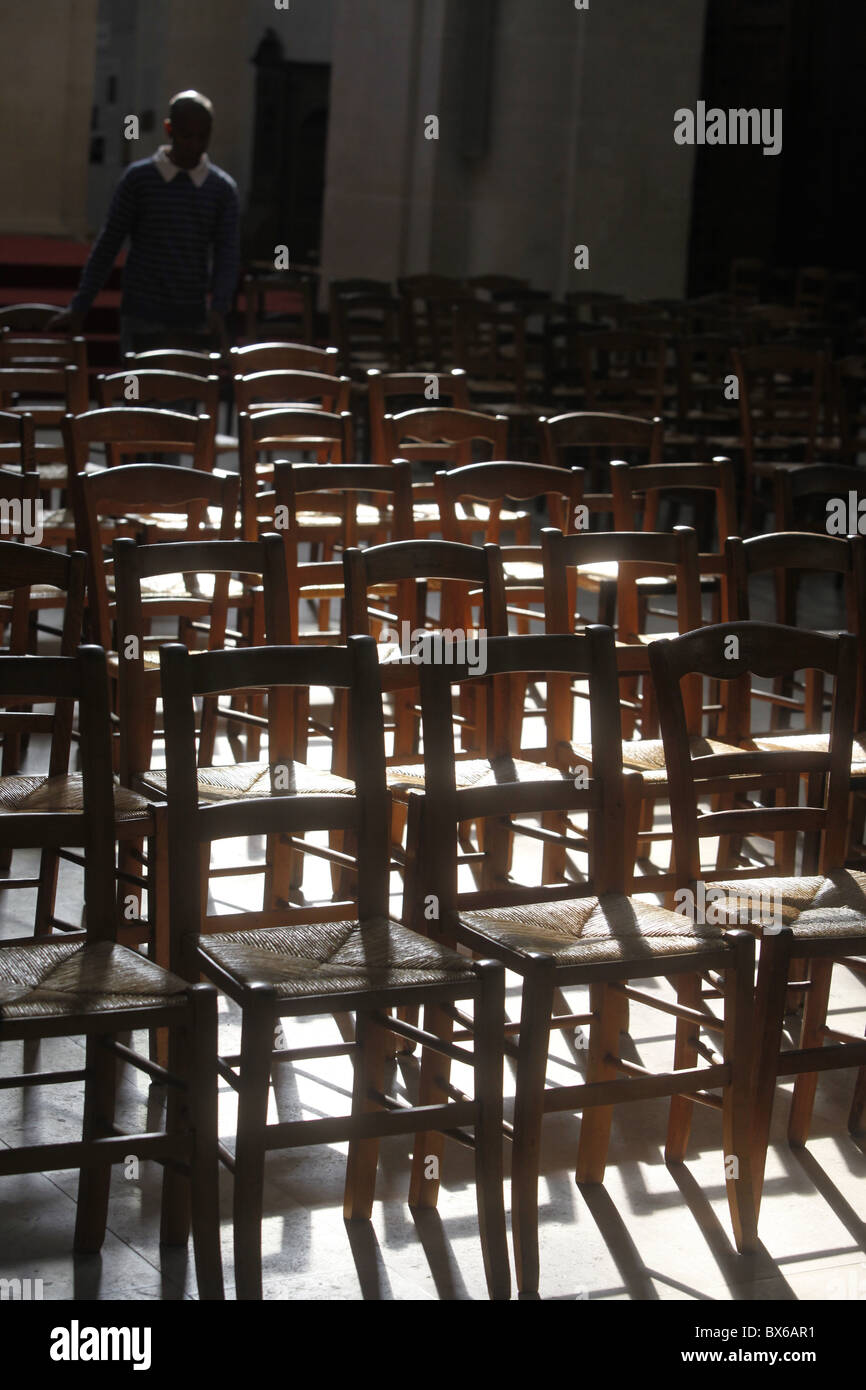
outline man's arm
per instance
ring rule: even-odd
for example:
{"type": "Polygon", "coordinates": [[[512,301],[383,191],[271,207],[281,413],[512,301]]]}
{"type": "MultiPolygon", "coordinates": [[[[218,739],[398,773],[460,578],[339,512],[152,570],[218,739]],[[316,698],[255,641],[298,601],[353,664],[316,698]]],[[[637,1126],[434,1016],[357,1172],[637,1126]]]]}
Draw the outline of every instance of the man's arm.
{"type": "Polygon", "coordinates": [[[110,273],[115,260],[134,224],[135,197],[127,171],[120,181],[115,191],[106,220],[85,265],[77,292],[67,309],[55,317],[48,327],[80,326],[92,303],[110,273]]]}

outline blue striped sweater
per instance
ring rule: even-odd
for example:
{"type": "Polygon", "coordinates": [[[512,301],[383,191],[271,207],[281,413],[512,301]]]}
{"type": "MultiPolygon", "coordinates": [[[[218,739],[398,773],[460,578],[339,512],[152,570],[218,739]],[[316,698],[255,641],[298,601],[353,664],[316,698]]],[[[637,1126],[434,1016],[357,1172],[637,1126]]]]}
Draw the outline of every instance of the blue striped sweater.
{"type": "Polygon", "coordinates": [[[197,188],[184,170],[167,182],[151,158],[130,164],[118,184],[103,227],[87,261],[77,293],[70,306],[72,312],[86,313],[105,281],[124,242],[129,239],[130,246],[123,273],[122,315],[160,322],[189,325],[202,324],[207,314],[207,294],[210,289],[212,308],[224,314],[231,305],[239,270],[239,209],[236,183],[222,170],[211,164],[207,177],[197,188]]]}

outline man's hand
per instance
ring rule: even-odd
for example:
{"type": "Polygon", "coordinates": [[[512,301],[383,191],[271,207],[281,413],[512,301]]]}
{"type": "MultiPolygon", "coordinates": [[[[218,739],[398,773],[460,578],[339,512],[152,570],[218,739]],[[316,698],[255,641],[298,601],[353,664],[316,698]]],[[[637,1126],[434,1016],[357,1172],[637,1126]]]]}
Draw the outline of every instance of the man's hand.
{"type": "Polygon", "coordinates": [[[208,313],[207,320],[207,327],[213,339],[219,343],[219,349],[223,356],[227,356],[230,347],[224,314],[211,308],[208,313]]]}
{"type": "Polygon", "coordinates": [[[74,313],[68,308],[57,313],[46,323],[46,329],[52,331],[69,331],[74,334],[81,333],[86,315],[74,313]]]}

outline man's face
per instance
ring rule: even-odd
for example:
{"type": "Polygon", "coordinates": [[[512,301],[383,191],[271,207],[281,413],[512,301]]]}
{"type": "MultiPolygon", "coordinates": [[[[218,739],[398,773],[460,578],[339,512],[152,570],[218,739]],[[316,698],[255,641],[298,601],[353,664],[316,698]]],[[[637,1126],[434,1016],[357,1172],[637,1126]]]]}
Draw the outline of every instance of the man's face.
{"type": "Polygon", "coordinates": [[[183,169],[191,169],[195,167],[208,147],[212,128],[211,118],[205,110],[192,108],[179,112],[173,121],[168,119],[164,125],[172,147],[172,161],[183,169]]]}

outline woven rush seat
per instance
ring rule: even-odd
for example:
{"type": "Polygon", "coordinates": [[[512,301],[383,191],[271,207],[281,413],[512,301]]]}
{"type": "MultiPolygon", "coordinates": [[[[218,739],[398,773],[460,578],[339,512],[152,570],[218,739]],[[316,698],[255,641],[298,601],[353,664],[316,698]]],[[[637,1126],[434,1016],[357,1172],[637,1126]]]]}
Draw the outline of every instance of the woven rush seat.
{"type": "MultiPolygon", "coordinates": [[[[622,758],[625,769],[642,772],[645,783],[661,783],[667,780],[663,743],[661,739],[625,740],[622,745],[622,758]]],[[[689,739],[690,754],[694,758],[718,754],[736,753],[743,750],[716,740],[695,736],[689,739]]],[[[589,765],[592,763],[592,745],[572,743],[571,750],[574,758],[589,765]]]]}
{"type": "Polygon", "coordinates": [[[542,565],[531,562],[507,562],[503,562],[503,573],[507,584],[517,584],[539,586],[543,585],[544,574],[542,565]]]}
{"type": "Polygon", "coordinates": [[[338,991],[353,993],[360,989],[378,990],[416,985],[458,982],[474,977],[473,963],[450,950],[412,932],[392,921],[379,918],[363,922],[347,921],[248,930],[241,932],[210,934],[200,939],[199,950],[242,984],[264,983],[275,987],[280,997],[302,997],[338,991]]]}
{"type": "Polygon", "coordinates": [[[0,1018],[6,1020],[109,1012],[121,1007],[161,1007],[175,1003],[183,1005],[188,987],[182,979],[155,965],[139,953],[111,942],[88,943],[70,940],[63,942],[37,942],[6,946],[0,951],[0,1018]]]}
{"type": "Polygon", "coordinates": [[[662,957],[702,951],[717,952],[725,937],[719,926],[694,924],[688,916],[616,894],[534,905],[518,905],[479,911],[460,911],[460,921],[469,928],[518,951],[542,951],[555,957],[558,964],[588,964],[662,957]]]}
{"type": "MultiPolygon", "coordinates": [[[[204,767],[197,770],[198,794],[201,801],[231,800],[241,797],[267,797],[273,795],[354,795],[354,783],[325,770],[314,768],[302,763],[287,760],[280,768],[285,769],[287,786],[271,791],[271,765],[263,762],[204,767]]],[[[149,770],[142,778],[143,784],[164,796],[166,792],[166,772],[159,770],[149,770]]]]}
{"type": "MultiPolygon", "coordinates": [[[[26,813],[30,812],[83,814],[83,774],[73,773],[59,776],[13,775],[0,778],[0,808],[5,812],[26,813]]],[[[115,782],[114,789],[114,803],[115,819],[122,822],[148,819],[152,809],[145,798],[115,782]]]]}
{"type": "Polygon", "coordinates": [[[749,918],[760,926],[763,914],[764,924],[790,926],[795,938],[827,938],[863,935],[866,930],[866,873],[839,868],[825,876],[779,877],[768,876],[713,882],[707,885],[707,893],[719,891],[726,896],[711,903],[708,896],[706,913],[712,908],[722,926],[749,926],[749,918]],[[768,921],[764,910],[769,906],[772,911],[768,921]]]}
{"type": "MultiPolygon", "coordinates": [[[[809,734],[795,733],[780,733],[763,736],[750,741],[746,746],[761,750],[791,751],[795,750],[827,752],[829,745],[829,734],[809,734]]],[[[866,779],[866,731],[855,735],[852,750],[850,776],[854,779],[866,779]]]]}
{"type": "MultiPolygon", "coordinates": [[[[45,600],[56,597],[60,603],[66,600],[62,590],[49,584],[33,584],[29,590],[31,601],[40,599],[45,600]]],[[[0,592],[0,604],[11,604],[13,600],[13,591],[0,592]]]]}
{"type": "MultiPolygon", "coordinates": [[[[492,761],[475,759],[457,760],[455,764],[456,785],[458,789],[480,788],[499,784],[522,783],[537,781],[563,781],[562,774],[557,770],[540,763],[503,757],[492,761]]],[[[423,763],[417,766],[395,766],[386,769],[386,779],[393,794],[397,796],[425,786],[423,763]]]]}

